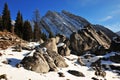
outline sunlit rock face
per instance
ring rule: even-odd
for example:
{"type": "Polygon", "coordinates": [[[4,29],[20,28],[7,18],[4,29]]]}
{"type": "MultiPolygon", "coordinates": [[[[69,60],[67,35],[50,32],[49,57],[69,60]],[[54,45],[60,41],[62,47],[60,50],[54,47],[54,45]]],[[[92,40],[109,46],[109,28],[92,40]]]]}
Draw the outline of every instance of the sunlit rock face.
{"type": "MultiPolygon", "coordinates": [[[[77,55],[79,55],[87,51],[90,51],[94,53],[97,51],[102,49],[102,51],[105,49],[109,49],[111,44],[111,39],[105,34],[101,31],[102,30],[97,31],[90,25],[87,26],[83,29],[79,30],[77,33],[73,33],[70,37],[70,41],[72,50],[76,52],[77,55]]],[[[102,53],[103,52],[99,51],[100,52],[102,53]]],[[[100,54],[99,52],[98,54],[100,54]]]]}
{"type": "Polygon", "coordinates": [[[75,15],[67,11],[63,10],[61,12],[49,11],[46,13],[46,15],[41,18],[41,22],[40,22],[42,27],[42,31],[47,34],[49,34],[51,31],[54,35],[59,34],[63,34],[68,37],[70,37],[70,36],[73,32],[77,32],[79,30],[84,29],[84,27],[90,24],[92,25],[90,26],[93,26],[95,30],[99,31],[100,30],[106,34],[111,40],[112,38],[112,37],[116,36],[116,34],[110,30],[101,25],[95,25],[91,23],[82,17],[75,15]]]}
{"type": "Polygon", "coordinates": [[[83,18],[79,16],[74,15],[69,12],[63,10],[63,11],[59,13],[60,12],[48,11],[47,13],[43,18],[42,16],[41,23],[45,31],[49,33],[50,32],[52,32],[54,35],[59,33],[62,34],[66,35],[68,38],[70,35],[71,34],[74,32],[78,32],[76,31],[79,30],[83,28],[85,28],[83,27],[91,23],[88,22],[88,21],[83,18]]]}

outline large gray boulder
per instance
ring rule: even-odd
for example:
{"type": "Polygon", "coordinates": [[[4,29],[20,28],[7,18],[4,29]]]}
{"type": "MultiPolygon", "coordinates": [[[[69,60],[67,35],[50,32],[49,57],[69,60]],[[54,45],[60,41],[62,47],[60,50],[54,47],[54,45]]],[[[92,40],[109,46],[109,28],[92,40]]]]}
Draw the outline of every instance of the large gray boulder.
{"type": "Polygon", "coordinates": [[[29,56],[29,55],[25,57],[24,58],[21,62],[21,63],[25,69],[37,72],[38,73],[44,73],[48,72],[50,68],[49,67],[49,66],[44,57],[43,54],[42,54],[38,52],[34,52],[33,55],[34,56],[29,56]]]}
{"type": "Polygon", "coordinates": [[[110,48],[111,40],[110,38],[101,31],[97,31],[90,25],[87,26],[83,29],[79,30],[77,34],[77,32],[74,32],[70,37],[71,49],[77,53],[77,55],[81,55],[83,52],[90,51],[95,52],[98,48],[99,46],[103,46],[104,49],[109,49],[110,48]]]}
{"type": "Polygon", "coordinates": [[[71,51],[67,45],[65,44],[62,46],[58,47],[58,53],[63,56],[69,56],[71,52],[71,51]]]}
{"type": "Polygon", "coordinates": [[[53,59],[47,54],[43,54],[43,55],[47,62],[50,68],[50,71],[57,71],[57,66],[55,64],[53,59]]]}
{"type": "Polygon", "coordinates": [[[68,67],[68,66],[63,57],[54,51],[49,50],[47,51],[49,56],[53,59],[56,66],[59,67],[63,67],[61,68],[67,67],[68,67]]]}

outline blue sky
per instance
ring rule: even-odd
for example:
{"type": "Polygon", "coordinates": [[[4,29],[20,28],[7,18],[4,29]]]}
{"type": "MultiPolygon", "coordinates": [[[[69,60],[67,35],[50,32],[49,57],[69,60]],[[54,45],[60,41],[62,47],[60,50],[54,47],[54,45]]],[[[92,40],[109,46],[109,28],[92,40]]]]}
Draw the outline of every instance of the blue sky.
{"type": "Polygon", "coordinates": [[[81,16],[85,18],[90,22],[94,24],[99,24],[103,25],[107,27],[113,31],[115,32],[120,31],[120,0],[0,0],[0,14],[2,14],[3,9],[5,1],[6,3],[7,1],[10,10],[11,12],[11,17],[14,21],[16,19],[16,15],[18,11],[19,10],[20,10],[23,16],[24,20],[29,19],[27,20],[31,20],[33,15],[33,12],[37,9],[39,9],[41,16],[45,15],[45,13],[49,10],[60,12],[62,10],[66,10],[75,14],[81,16]]]}

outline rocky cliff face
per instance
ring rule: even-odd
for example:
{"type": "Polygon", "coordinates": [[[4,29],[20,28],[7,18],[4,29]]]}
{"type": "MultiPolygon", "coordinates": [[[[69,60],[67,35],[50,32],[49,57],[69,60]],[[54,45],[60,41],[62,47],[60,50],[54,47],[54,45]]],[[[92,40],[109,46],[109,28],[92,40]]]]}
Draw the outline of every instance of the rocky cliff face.
{"type": "Polygon", "coordinates": [[[59,33],[62,34],[66,35],[67,37],[71,36],[69,35],[73,33],[73,32],[77,32],[77,30],[79,30],[83,28],[85,28],[83,27],[91,23],[88,22],[88,21],[83,18],[79,16],[74,15],[66,11],[62,11],[61,13],[50,11],[48,11],[46,15],[41,19],[41,23],[43,27],[46,31],[46,32],[50,33],[51,31],[54,35],[59,33]]]}
{"type": "MultiPolygon", "coordinates": [[[[110,48],[111,40],[108,36],[101,31],[102,30],[97,31],[90,25],[87,26],[83,29],[79,30],[78,33],[73,33],[70,37],[70,41],[72,50],[75,51],[76,54],[79,55],[83,54],[85,52],[89,51],[94,53],[99,50],[102,49],[109,49],[110,48]]],[[[100,54],[102,53],[97,53],[100,54]]]]}
{"type": "Polygon", "coordinates": [[[107,28],[101,25],[93,25],[93,26],[97,31],[101,30],[102,31],[111,39],[116,36],[118,35],[107,28]]]}
{"type": "Polygon", "coordinates": [[[77,31],[82,29],[86,26],[90,24],[91,24],[91,26],[93,26],[96,31],[99,31],[100,30],[104,33],[111,39],[112,39],[112,37],[116,36],[116,34],[112,32],[112,31],[108,29],[103,26],[99,25],[93,25],[88,21],[85,19],[79,16],[73,14],[69,12],[63,10],[62,12],[48,11],[45,16],[42,17],[41,22],[43,28],[43,32],[47,33],[47,34],[52,32],[54,35],[59,34],[57,33],[63,34],[68,37],[70,37],[70,36],[73,32],[77,32],[77,31]]]}
{"type": "Polygon", "coordinates": [[[80,54],[87,51],[91,51],[95,53],[102,54],[100,53],[104,53],[103,51],[107,49],[109,49],[110,45],[111,45],[111,41],[113,37],[117,36],[117,34],[116,34],[110,30],[104,27],[105,26],[98,25],[94,25],[89,22],[85,19],[79,16],[73,14],[69,12],[62,10],[64,11],[60,12],[48,11],[46,15],[43,18],[42,16],[41,22],[43,29],[45,32],[46,33],[51,33],[51,32],[55,35],[61,33],[59,34],[63,34],[67,37],[70,38],[70,46],[73,52],[74,50],[76,54],[80,54]]]}

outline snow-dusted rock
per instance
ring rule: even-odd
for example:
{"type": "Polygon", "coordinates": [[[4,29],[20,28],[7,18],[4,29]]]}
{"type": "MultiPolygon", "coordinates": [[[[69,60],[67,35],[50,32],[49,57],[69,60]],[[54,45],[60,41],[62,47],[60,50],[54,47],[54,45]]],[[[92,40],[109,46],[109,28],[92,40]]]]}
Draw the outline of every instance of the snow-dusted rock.
{"type": "Polygon", "coordinates": [[[25,69],[31,70],[39,73],[45,73],[49,71],[49,69],[50,69],[48,64],[43,55],[44,54],[42,54],[38,52],[33,52],[33,56],[28,56],[24,57],[24,58],[21,62],[21,63],[25,69]]]}

